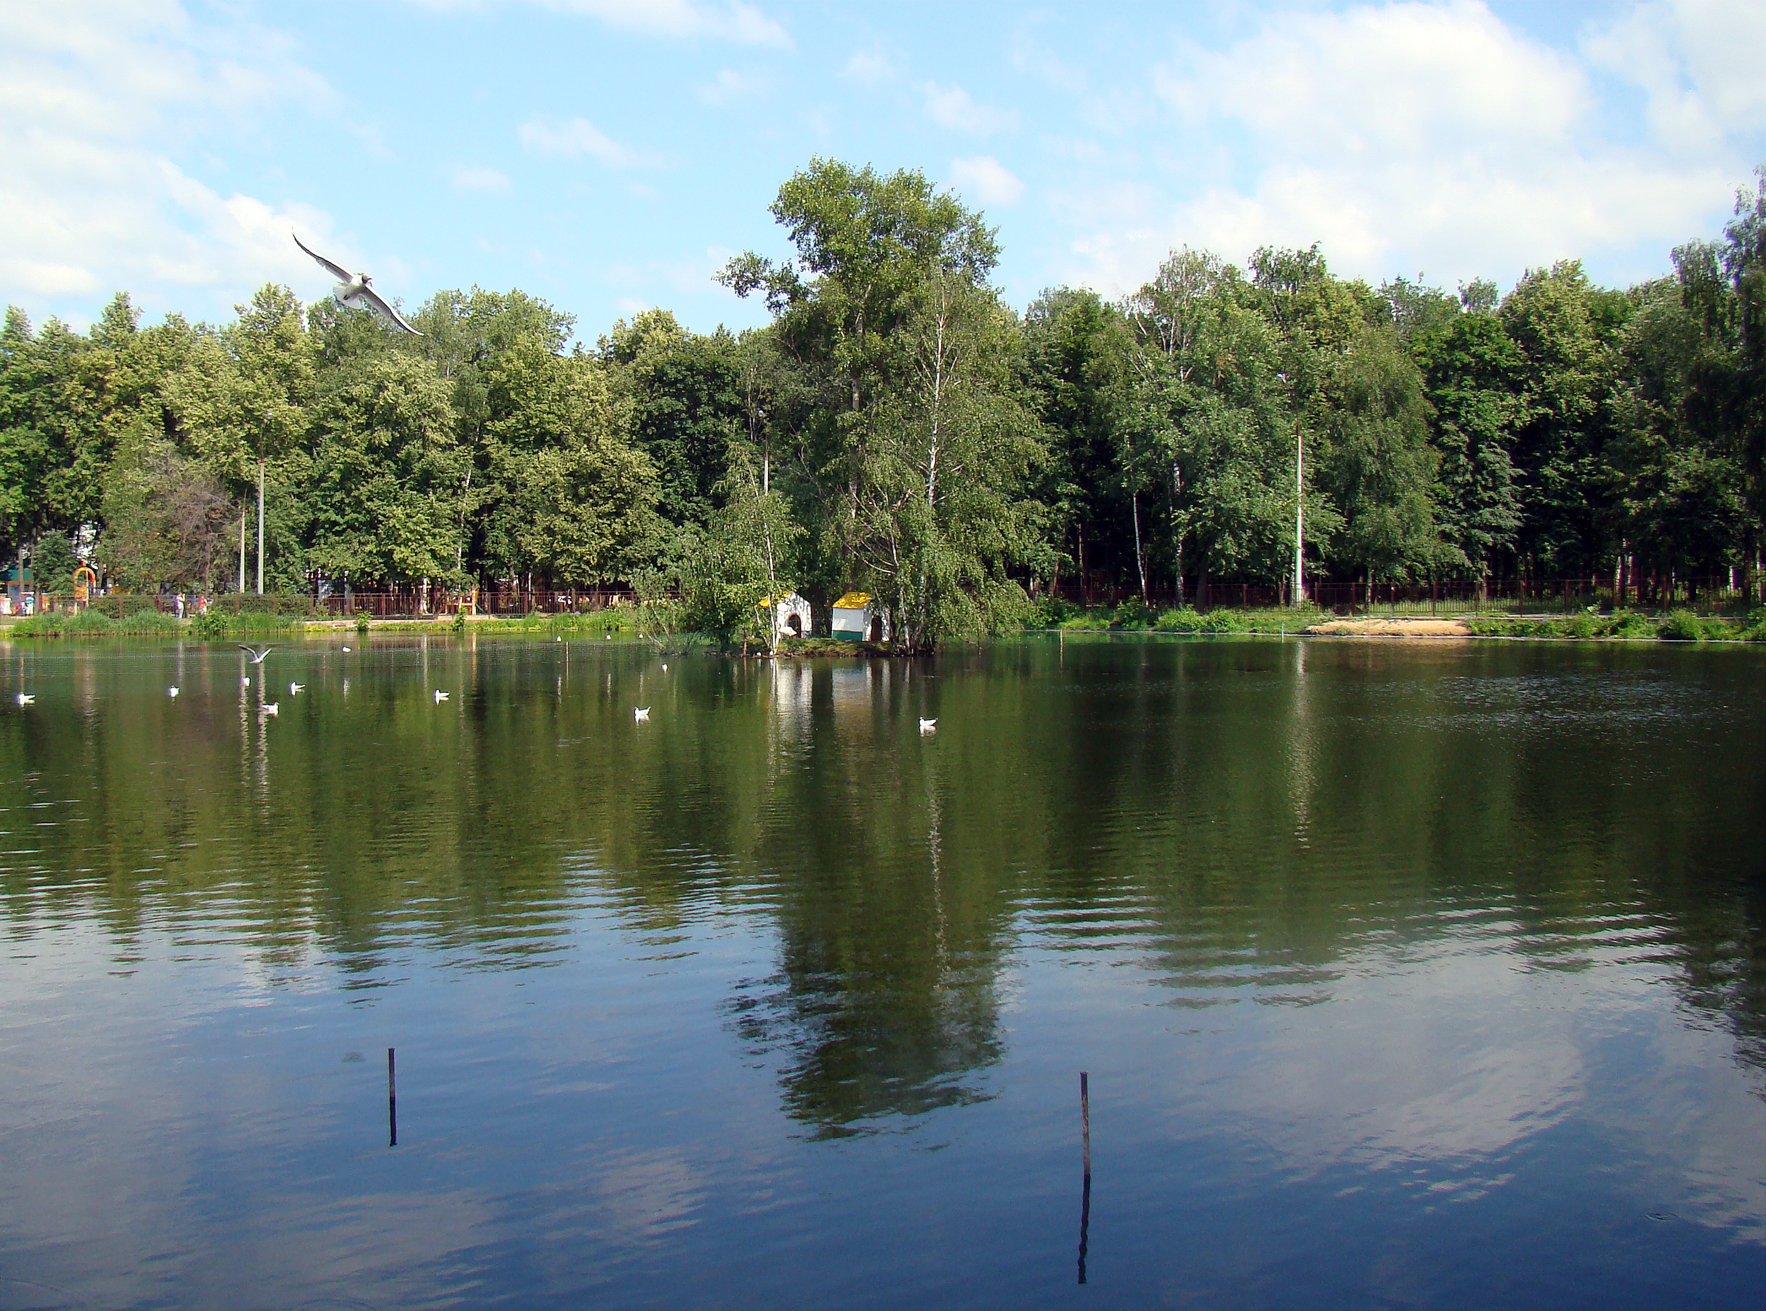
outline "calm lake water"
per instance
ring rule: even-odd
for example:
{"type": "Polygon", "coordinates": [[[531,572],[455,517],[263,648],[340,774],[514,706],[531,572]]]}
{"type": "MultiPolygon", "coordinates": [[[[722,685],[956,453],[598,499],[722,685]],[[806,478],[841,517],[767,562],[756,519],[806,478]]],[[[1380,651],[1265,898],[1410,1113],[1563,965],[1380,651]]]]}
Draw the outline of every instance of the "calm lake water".
{"type": "Polygon", "coordinates": [[[279,646],[259,670],[232,648],[0,644],[0,1306],[1759,1307],[1766,1296],[1766,665],[1759,650],[1506,643],[1045,638],[920,662],[729,662],[592,642],[414,639],[279,646]],[[1092,1173],[1082,1285],[1079,1071],[1089,1072],[1092,1173]],[[397,1146],[388,1146],[386,1049],[397,1048],[397,1146]]]}

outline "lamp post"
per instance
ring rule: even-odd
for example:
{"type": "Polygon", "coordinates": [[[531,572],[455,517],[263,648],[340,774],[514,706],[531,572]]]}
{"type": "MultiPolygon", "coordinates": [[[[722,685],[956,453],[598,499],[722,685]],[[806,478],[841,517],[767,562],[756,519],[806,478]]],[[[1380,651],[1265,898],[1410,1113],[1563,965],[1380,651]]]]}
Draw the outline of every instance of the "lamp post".
{"type": "Polygon", "coordinates": [[[272,411],[266,411],[264,417],[264,429],[260,436],[258,464],[257,512],[256,593],[263,596],[264,586],[264,490],[265,470],[264,449],[273,415],[272,411]]]}
{"type": "Polygon", "coordinates": [[[1293,573],[1294,580],[1293,605],[1297,608],[1305,605],[1305,588],[1303,570],[1304,537],[1303,533],[1304,461],[1303,429],[1297,419],[1296,424],[1296,508],[1293,573]]]}

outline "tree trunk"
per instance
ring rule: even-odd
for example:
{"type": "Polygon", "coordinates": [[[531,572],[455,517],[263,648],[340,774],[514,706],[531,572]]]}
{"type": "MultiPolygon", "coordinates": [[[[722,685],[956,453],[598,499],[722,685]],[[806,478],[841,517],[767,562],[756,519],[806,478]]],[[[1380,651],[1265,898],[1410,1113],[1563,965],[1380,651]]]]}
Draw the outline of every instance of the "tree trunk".
{"type": "Polygon", "coordinates": [[[1138,514],[1138,490],[1131,494],[1132,515],[1137,568],[1143,605],[1148,604],[1148,589],[1138,514]]]}

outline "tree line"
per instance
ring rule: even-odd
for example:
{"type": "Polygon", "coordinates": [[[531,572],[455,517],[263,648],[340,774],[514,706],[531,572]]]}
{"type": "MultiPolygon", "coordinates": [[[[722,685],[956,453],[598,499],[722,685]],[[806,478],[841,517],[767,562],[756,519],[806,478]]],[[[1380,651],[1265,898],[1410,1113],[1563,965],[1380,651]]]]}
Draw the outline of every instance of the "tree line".
{"type": "Polygon", "coordinates": [[[0,338],[0,541],[52,588],[84,558],[122,587],[144,591],[265,586],[272,589],[631,585],[680,592],[691,624],[727,639],[752,622],[760,598],[796,588],[820,606],[847,589],[867,590],[891,611],[899,644],[915,649],[1011,623],[1030,597],[1078,584],[1207,603],[1211,586],[1244,580],[1293,590],[1297,518],[1304,526],[1303,581],[1610,577],[1619,582],[1740,570],[1757,590],[1766,515],[1766,169],[1742,192],[1721,237],[1676,247],[1672,275],[1618,291],[1594,285],[1576,260],[1531,270],[1505,295],[1481,279],[1450,292],[1399,277],[1379,287],[1331,273],[1319,249],[1258,249],[1242,269],[1205,250],[1175,250],[1141,289],[1119,301],[1060,286],[1017,314],[990,281],[1001,252],[982,216],[911,169],[889,174],[819,158],[783,185],[771,209],[794,247],[790,258],[736,257],[719,278],[771,312],[765,328],[695,335],[662,308],[619,321],[591,347],[572,343],[574,319],[524,292],[440,291],[409,316],[422,337],[399,335],[369,314],[267,285],[218,327],[172,315],[149,327],[120,293],[86,335],[10,308],[0,338]],[[260,485],[265,551],[256,551],[260,485]]]}

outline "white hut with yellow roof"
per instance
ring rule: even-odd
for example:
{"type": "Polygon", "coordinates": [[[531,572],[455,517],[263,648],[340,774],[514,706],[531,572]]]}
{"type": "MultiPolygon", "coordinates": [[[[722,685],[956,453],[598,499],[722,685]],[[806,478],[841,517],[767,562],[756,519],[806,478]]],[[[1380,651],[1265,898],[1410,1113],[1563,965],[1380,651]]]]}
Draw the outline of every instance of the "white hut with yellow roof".
{"type": "Polygon", "coordinates": [[[888,612],[877,604],[869,593],[854,591],[845,594],[834,602],[832,610],[832,636],[837,639],[861,642],[881,643],[893,640],[888,612]]]}
{"type": "Polygon", "coordinates": [[[811,631],[811,604],[795,591],[780,597],[769,597],[762,600],[757,608],[771,611],[772,641],[775,646],[781,639],[809,637],[811,631]]]}

